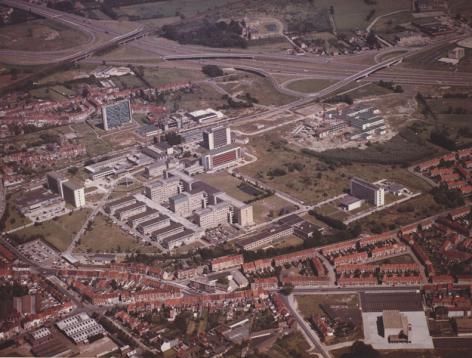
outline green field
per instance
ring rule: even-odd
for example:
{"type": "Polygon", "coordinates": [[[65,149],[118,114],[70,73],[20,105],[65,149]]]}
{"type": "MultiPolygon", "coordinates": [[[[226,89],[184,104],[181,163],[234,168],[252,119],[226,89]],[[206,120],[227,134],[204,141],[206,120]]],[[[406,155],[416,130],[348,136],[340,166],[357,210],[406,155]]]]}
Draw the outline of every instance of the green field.
{"type": "Polygon", "coordinates": [[[60,251],[64,251],[71,243],[74,235],[78,232],[90,213],[90,209],[80,209],[68,214],[64,215],[56,219],[44,222],[38,225],[33,225],[15,232],[15,234],[20,242],[27,242],[29,239],[39,235],[43,236],[44,240],[60,251]]]}

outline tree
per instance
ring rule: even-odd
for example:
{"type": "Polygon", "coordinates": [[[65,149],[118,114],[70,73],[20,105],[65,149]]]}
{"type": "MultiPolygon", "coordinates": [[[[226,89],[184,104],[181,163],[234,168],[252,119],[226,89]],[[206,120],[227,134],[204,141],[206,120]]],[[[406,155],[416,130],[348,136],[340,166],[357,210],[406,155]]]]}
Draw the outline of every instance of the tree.
{"type": "Polygon", "coordinates": [[[292,284],[288,284],[284,285],[280,291],[283,295],[287,296],[291,294],[293,292],[293,288],[294,288],[292,284]]]}
{"type": "Polygon", "coordinates": [[[382,355],[370,345],[368,345],[361,341],[355,341],[352,346],[349,353],[345,353],[341,355],[341,358],[378,358],[382,355]]]}
{"type": "Polygon", "coordinates": [[[367,45],[372,48],[373,47],[377,44],[377,40],[376,35],[372,30],[368,33],[366,40],[367,45]]]}
{"type": "Polygon", "coordinates": [[[79,169],[77,167],[73,166],[74,167],[70,167],[68,170],[68,174],[69,173],[74,176],[78,173],[79,169]]]}
{"type": "Polygon", "coordinates": [[[218,77],[223,75],[224,73],[222,69],[218,66],[214,65],[206,65],[202,66],[202,72],[208,76],[213,78],[214,77],[218,77]]]}
{"type": "Polygon", "coordinates": [[[16,80],[18,75],[18,69],[16,68],[12,68],[10,71],[11,78],[12,80],[16,80]]]}
{"type": "Polygon", "coordinates": [[[168,144],[172,146],[174,145],[178,145],[182,143],[182,137],[178,134],[174,132],[170,132],[165,135],[165,139],[168,143],[168,144]]]}

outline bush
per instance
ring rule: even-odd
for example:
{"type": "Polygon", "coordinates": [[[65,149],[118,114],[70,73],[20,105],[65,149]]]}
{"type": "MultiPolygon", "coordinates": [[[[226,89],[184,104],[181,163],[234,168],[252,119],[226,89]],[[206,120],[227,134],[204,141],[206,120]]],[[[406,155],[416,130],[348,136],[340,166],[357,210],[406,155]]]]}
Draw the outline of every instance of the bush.
{"type": "Polygon", "coordinates": [[[178,25],[166,25],[162,27],[162,35],[165,37],[183,44],[198,44],[211,47],[217,47],[221,48],[232,47],[247,48],[247,42],[245,38],[241,37],[242,32],[242,28],[239,22],[232,20],[228,23],[221,21],[215,23],[211,23],[207,20],[205,20],[201,23],[190,23],[186,26],[178,25]]]}
{"type": "Polygon", "coordinates": [[[284,169],[280,168],[275,168],[268,171],[267,174],[269,176],[275,177],[282,176],[286,175],[287,173],[284,169]]]}
{"type": "Polygon", "coordinates": [[[455,208],[464,205],[464,199],[460,191],[455,189],[453,190],[449,190],[444,186],[439,186],[441,187],[436,187],[432,189],[431,193],[434,199],[437,203],[445,206],[449,208],[455,208]]]}
{"type": "Polygon", "coordinates": [[[224,73],[222,69],[219,66],[215,65],[205,65],[203,66],[202,67],[202,72],[208,76],[211,77],[218,77],[223,75],[224,73]]]}
{"type": "Polygon", "coordinates": [[[347,226],[341,221],[324,215],[313,210],[312,209],[309,213],[313,216],[319,220],[324,222],[333,228],[339,230],[346,230],[347,226]]]}

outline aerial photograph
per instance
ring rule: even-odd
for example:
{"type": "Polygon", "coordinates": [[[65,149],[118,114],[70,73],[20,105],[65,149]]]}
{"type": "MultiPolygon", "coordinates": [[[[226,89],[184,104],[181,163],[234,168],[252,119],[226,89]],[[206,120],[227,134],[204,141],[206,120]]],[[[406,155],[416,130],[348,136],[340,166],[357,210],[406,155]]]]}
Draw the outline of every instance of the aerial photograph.
{"type": "Polygon", "coordinates": [[[472,0],[0,0],[0,357],[207,358],[472,358],[472,0]]]}

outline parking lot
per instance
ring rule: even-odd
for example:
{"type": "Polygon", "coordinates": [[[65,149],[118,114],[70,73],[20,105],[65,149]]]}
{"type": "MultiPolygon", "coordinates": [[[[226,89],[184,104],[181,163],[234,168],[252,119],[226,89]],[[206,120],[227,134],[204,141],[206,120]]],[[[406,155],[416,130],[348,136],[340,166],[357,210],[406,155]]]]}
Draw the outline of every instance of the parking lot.
{"type": "Polygon", "coordinates": [[[19,246],[18,250],[29,259],[37,263],[38,265],[53,268],[69,268],[72,266],[66,262],[61,256],[60,252],[57,251],[40,239],[37,239],[26,243],[19,246]]]}
{"type": "Polygon", "coordinates": [[[362,311],[365,312],[381,312],[384,310],[398,310],[404,312],[419,311],[423,311],[421,294],[414,292],[384,293],[372,293],[362,292],[360,295],[362,311]]]}

